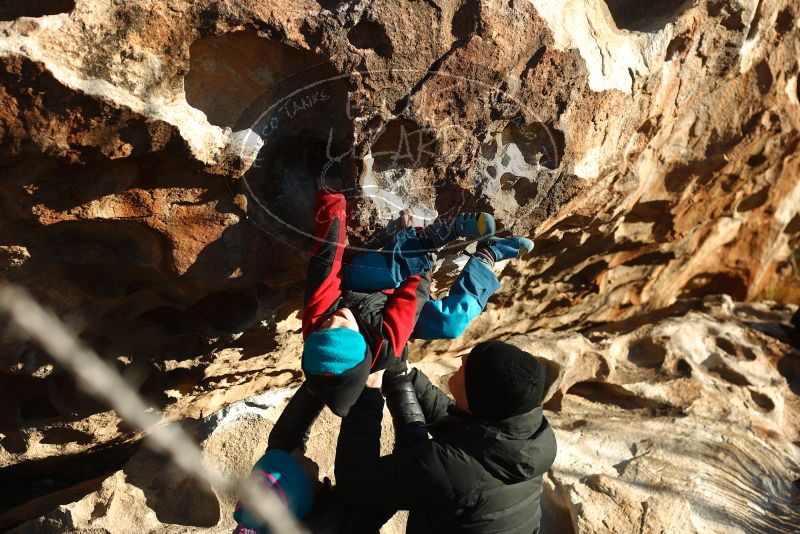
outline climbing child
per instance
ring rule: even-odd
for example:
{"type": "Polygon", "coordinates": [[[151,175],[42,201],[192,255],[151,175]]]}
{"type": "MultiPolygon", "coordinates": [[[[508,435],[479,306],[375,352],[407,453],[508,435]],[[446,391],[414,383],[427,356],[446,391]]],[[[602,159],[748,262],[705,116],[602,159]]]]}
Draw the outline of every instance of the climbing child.
{"type": "Polygon", "coordinates": [[[354,259],[346,269],[343,264],[346,224],[346,202],[343,193],[320,189],[317,193],[315,214],[316,236],[308,271],[303,322],[304,347],[302,361],[308,391],[301,390],[300,395],[310,392],[339,416],[344,416],[360,394],[367,376],[372,372],[386,369],[407,358],[406,344],[411,336],[421,339],[456,338],[481,311],[499,283],[490,266],[495,261],[515,257],[522,251],[531,251],[533,243],[524,237],[497,239],[493,237],[495,226],[493,218],[488,213],[467,213],[420,228],[407,228],[397,233],[390,244],[380,251],[369,252],[354,259]],[[461,237],[481,240],[479,249],[463,270],[447,297],[441,300],[430,300],[430,271],[433,265],[432,252],[461,237]]]}
{"type": "MultiPolygon", "coordinates": [[[[307,379],[291,399],[271,432],[266,452],[253,469],[264,472],[263,462],[272,465],[274,456],[280,456],[282,462],[268,479],[271,485],[283,466],[283,476],[299,480],[300,469],[288,460],[287,453],[294,451],[295,456],[305,452],[310,429],[325,404],[337,415],[344,416],[361,393],[370,373],[388,368],[404,373],[408,338],[437,339],[457,337],[482,310],[500,283],[491,269],[495,262],[513,258],[534,248],[531,240],[522,237],[494,238],[494,219],[487,213],[468,213],[421,228],[403,228],[382,251],[369,252],[358,257],[345,269],[344,264],[346,201],[341,193],[320,188],[317,193],[315,213],[316,233],[308,273],[303,321],[304,347],[302,365],[307,379]],[[462,271],[446,297],[440,300],[429,299],[430,271],[433,265],[432,253],[460,237],[479,239],[479,248],[462,271]]],[[[387,403],[396,423],[400,417],[405,423],[424,422],[421,414],[397,412],[408,407],[403,395],[414,395],[413,390],[402,391],[408,380],[393,381],[388,374],[383,387],[395,391],[387,396],[387,403]]],[[[286,500],[291,510],[302,519],[311,509],[308,485],[296,481],[290,486],[301,488],[301,497],[286,500]]],[[[347,524],[381,524],[387,518],[349,511],[340,513],[338,521],[347,524]]],[[[395,449],[420,438],[398,434],[395,449]]],[[[236,520],[248,527],[248,520],[240,509],[236,520]]],[[[396,424],[397,429],[409,426],[396,424]]]]}

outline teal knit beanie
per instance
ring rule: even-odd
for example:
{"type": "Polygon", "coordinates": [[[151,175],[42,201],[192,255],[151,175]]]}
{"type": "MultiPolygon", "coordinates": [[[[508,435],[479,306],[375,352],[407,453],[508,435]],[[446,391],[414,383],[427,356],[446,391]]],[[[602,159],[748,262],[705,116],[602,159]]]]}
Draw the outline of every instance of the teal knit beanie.
{"type": "Polygon", "coordinates": [[[302,359],[302,366],[306,373],[318,375],[339,375],[355,367],[364,360],[367,346],[363,336],[360,332],[347,328],[333,328],[311,333],[305,340],[302,359]]]}
{"type": "MultiPolygon", "coordinates": [[[[301,519],[308,515],[313,506],[314,497],[311,484],[298,461],[288,453],[282,450],[274,449],[266,452],[257,462],[253,468],[253,474],[257,476],[262,486],[273,489],[294,515],[301,519]]],[[[261,533],[269,532],[247,509],[237,504],[234,513],[234,518],[238,524],[261,533]]]]}

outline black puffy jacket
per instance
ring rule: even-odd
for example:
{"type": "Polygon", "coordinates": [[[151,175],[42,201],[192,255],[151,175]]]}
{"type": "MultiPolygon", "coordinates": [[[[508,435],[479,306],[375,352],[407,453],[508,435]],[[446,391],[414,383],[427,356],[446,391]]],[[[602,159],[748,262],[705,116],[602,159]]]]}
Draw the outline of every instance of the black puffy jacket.
{"type": "Polygon", "coordinates": [[[410,510],[407,532],[488,533],[500,532],[532,534],[538,532],[541,514],[540,503],[542,476],[552,465],[556,452],[555,436],[540,407],[524,414],[501,421],[485,421],[455,410],[450,399],[419,371],[412,371],[415,389],[433,439],[380,458],[380,428],[383,400],[378,390],[367,388],[342,423],[337,450],[336,469],[337,486],[342,497],[353,506],[370,509],[410,510]]]}

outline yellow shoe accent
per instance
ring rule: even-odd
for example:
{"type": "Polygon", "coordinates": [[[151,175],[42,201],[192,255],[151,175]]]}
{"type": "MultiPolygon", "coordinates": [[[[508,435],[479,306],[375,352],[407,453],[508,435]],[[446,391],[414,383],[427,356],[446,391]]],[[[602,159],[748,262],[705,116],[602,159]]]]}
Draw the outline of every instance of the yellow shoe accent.
{"type": "Polygon", "coordinates": [[[478,218],[476,226],[481,237],[485,236],[487,232],[487,227],[486,220],[484,214],[485,213],[481,213],[478,218]]]}

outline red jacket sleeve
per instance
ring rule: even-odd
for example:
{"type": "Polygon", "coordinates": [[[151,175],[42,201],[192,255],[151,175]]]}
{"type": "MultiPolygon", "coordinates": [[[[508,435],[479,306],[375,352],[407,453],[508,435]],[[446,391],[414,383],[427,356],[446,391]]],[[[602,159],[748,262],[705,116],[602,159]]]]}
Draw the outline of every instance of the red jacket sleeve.
{"type": "Polygon", "coordinates": [[[303,315],[303,337],[307,337],[316,327],[322,316],[341,295],[342,281],[342,259],[345,246],[346,228],[346,202],[343,194],[318,191],[316,197],[315,220],[315,241],[310,259],[306,283],[306,294],[303,315]]]}
{"type": "Polygon", "coordinates": [[[412,275],[407,278],[393,291],[384,307],[382,331],[383,337],[387,340],[395,358],[399,358],[414,329],[415,323],[422,306],[427,299],[427,295],[429,291],[429,278],[418,275],[412,275]]]}

